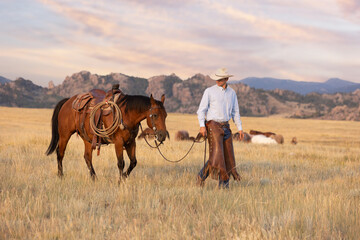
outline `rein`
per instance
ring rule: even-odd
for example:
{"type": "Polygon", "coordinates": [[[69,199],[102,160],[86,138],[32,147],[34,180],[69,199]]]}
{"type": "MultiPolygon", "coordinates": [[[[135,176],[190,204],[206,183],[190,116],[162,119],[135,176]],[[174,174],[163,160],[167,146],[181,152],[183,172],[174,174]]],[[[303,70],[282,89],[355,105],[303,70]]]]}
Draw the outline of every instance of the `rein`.
{"type": "MultiPolygon", "coordinates": [[[[204,160],[204,164],[205,166],[206,156],[206,136],[203,141],[201,141],[195,140],[199,138],[199,136],[200,132],[197,137],[193,140],[192,144],[189,149],[184,156],[177,160],[171,160],[166,157],[161,151],[159,147],[162,143],[160,143],[158,144],[156,140],[154,140],[155,146],[153,146],[147,141],[146,137],[144,138],[146,143],[147,143],[150,148],[156,148],[159,152],[160,154],[164,159],[165,160],[172,163],[177,163],[185,159],[192,149],[195,143],[200,143],[205,142],[204,160]]],[[[142,133],[143,131],[143,129],[141,124],[140,122],[140,126],[142,133]]]]}

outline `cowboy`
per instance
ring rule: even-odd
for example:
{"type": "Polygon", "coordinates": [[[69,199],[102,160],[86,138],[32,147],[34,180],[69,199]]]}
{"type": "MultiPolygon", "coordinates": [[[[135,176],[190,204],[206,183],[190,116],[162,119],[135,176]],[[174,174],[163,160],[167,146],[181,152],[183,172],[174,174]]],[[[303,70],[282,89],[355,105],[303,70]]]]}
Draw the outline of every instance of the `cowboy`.
{"type": "Polygon", "coordinates": [[[210,175],[214,178],[219,178],[219,188],[229,188],[229,184],[230,174],[234,177],[235,180],[240,181],[240,175],[237,173],[232,140],[232,133],[228,121],[232,118],[239,132],[240,141],[244,136],[242,129],[242,123],[240,117],[238,102],[235,91],[227,84],[228,78],[234,76],[227,73],[227,68],[220,68],[215,73],[210,76],[210,78],[216,81],[216,85],[210,87],[205,90],[197,112],[200,128],[200,135],[208,137],[209,147],[209,159],[199,173],[198,172],[197,181],[198,185],[203,186],[206,178],[210,175]]]}

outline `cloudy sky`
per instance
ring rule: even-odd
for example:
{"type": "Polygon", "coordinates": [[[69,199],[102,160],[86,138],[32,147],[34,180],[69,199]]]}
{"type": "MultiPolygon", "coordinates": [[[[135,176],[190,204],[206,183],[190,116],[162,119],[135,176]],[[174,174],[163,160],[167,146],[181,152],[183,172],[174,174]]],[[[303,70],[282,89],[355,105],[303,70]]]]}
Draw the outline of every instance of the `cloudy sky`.
{"type": "Polygon", "coordinates": [[[101,75],[113,72],[146,78],[157,75],[174,73],[184,80],[197,73],[210,74],[220,67],[227,67],[230,73],[235,75],[234,80],[249,77],[269,77],[302,81],[318,81],[322,82],[334,77],[360,83],[360,0],[180,0],[176,1],[156,0],[75,0],[0,0],[0,75],[13,80],[21,76],[45,87],[50,80],[59,85],[66,76],[84,70],[101,75]]]}

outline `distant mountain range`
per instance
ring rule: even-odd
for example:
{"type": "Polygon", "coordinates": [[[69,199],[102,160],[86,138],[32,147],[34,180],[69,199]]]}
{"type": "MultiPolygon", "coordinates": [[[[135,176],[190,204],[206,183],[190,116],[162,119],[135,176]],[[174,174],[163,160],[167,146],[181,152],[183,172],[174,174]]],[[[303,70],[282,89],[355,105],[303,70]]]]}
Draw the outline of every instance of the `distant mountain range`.
{"type": "Polygon", "coordinates": [[[1,76],[0,77],[0,84],[4,84],[5,83],[10,82],[12,81],[8,79],[1,76]]]}
{"type": "Polygon", "coordinates": [[[332,78],[323,83],[317,82],[309,82],[289,80],[284,79],[266,78],[262,78],[250,77],[242,80],[236,81],[230,81],[236,83],[243,83],[251,87],[258,89],[271,90],[280,89],[293,91],[304,95],[312,92],[321,93],[329,93],[348,92],[352,92],[356,90],[356,89],[360,89],[360,84],[336,78],[332,78]]]}
{"type": "Polygon", "coordinates": [[[17,80],[8,82],[0,85],[0,106],[20,107],[39,108],[48,108],[53,107],[55,103],[64,97],[56,95],[49,93],[49,89],[33,84],[31,80],[26,80],[22,78],[18,78],[17,80]]]}
{"type": "MultiPolygon", "coordinates": [[[[168,75],[155,76],[148,79],[130,76],[120,73],[112,73],[108,75],[102,75],[92,74],[86,70],[66,77],[62,84],[55,86],[50,81],[48,89],[35,85],[32,81],[21,78],[0,85],[0,106],[43,108],[53,107],[60,99],[89,91],[94,88],[109,90],[113,84],[118,83],[125,94],[148,95],[152,94],[158,100],[162,94],[166,94],[165,106],[168,112],[189,113],[195,115],[203,93],[206,88],[215,84],[209,77],[199,73],[190,78],[183,80],[174,74],[168,75]]],[[[228,81],[237,94],[241,116],[262,116],[279,115],[284,117],[329,119],[340,120],[353,120],[360,121],[360,89],[345,93],[319,93],[313,92],[305,95],[292,91],[277,88],[273,90],[256,89],[238,81],[228,81]]],[[[357,84],[337,79],[331,79],[325,83],[333,89],[340,86],[345,89],[353,87],[357,84]]],[[[292,83],[296,81],[286,80],[292,83]]]]}
{"type": "MultiPolygon", "coordinates": [[[[269,77],[261,78],[253,77],[249,77],[241,80],[230,80],[228,84],[233,84],[242,83],[256,89],[271,90],[280,89],[285,90],[289,90],[300,94],[305,95],[312,92],[321,94],[326,93],[330,94],[335,93],[347,93],[355,91],[356,89],[360,89],[360,84],[353,82],[344,80],[337,78],[331,78],[324,82],[313,82],[297,81],[285,79],[267,78],[269,77]]],[[[11,82],[12,81],[8,79],[0,76],[0,84],[11,82]]],[[[64,82],[65,84],[69,77],[67,77],[64,82]]],[[[127,76],[122,74],[116,74],[119,75],[127,76]]],[[[135,79],[141,79],[140,77],[135,79]]],[[[79,82],[78,84],[84,84],[79,82]]],[[[52,83],[49,85],[53,85],[52,83]]]]}

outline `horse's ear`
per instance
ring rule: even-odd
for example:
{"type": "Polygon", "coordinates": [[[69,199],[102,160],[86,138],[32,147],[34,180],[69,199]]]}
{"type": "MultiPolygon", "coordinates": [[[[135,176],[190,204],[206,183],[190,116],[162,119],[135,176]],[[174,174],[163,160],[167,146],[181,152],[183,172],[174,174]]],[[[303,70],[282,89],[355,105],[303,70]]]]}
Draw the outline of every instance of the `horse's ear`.
{"type": "Polygon", "coordinates": [[[155,104],[156,103],[154,98],[153,97],[152,93],[150,96],[150,102],[151,104],[155,104]]]}
{"type": "Polygon", "coordinates": [[[164,105],[165,98],[165,94],[164,93],[161,97],[161,101],[164,105]]]}

